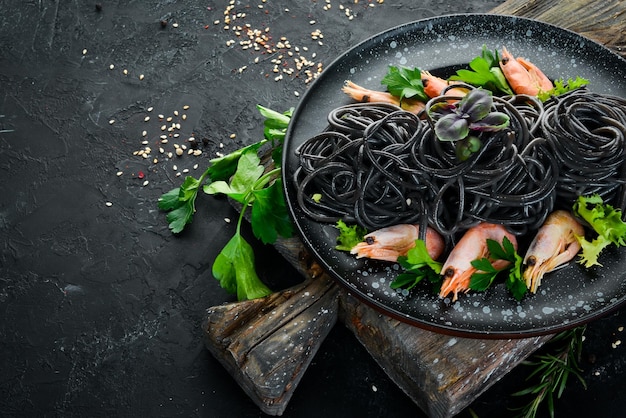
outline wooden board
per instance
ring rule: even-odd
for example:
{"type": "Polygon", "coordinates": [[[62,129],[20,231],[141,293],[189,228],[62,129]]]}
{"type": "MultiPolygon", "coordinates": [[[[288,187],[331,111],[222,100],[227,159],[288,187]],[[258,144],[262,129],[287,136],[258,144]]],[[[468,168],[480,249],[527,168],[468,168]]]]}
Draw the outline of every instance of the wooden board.
{"type": "MultiPolygon", "coordinates": [[[[302,284],[259,300],[228,304],[208,309],[204,329],[207,347],[232,375],[263,412],[272,415],[282,415],[306,368],[328,332],[338,319],[351,331],[395,383],[430,417],[450,417],[458,413],[551,337],[547,336],[513,340],[487,340],[453,337],[416,328],[381,314],[356,299],[333,282],[311,258],[299,240],[294,238],[277,242],[276,249],[306,278],[302,284]]],[[[491,11],[496,14],[525,16],[561,26],[593,39],[626,57],[626,1],[607,1],[553,0],[531,1],[509,0],[491,11]]]]}

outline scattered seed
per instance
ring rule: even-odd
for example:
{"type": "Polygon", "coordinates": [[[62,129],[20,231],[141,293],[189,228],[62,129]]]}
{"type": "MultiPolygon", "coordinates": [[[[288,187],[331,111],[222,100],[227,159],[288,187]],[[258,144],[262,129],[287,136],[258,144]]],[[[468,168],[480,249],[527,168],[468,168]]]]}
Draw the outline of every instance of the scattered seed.
{"type": "Polygon", "coordinates": [[[114,204],[113,203],[108,201],[104,204],[108,207],[110,207],[114,204]]]}
{"type": "Polygon", "coordinates": [[[152,112],[153,111],[153,107],[148,107],[147,110],[148,112],[152,112]]]}
{"type": "Polygon", "coordinates": [[[150,116],[146,116],[144,119],[145,122],[148,122],[150,120],[150,116]]]}
{"type": "Polygon", "coordinates": [[[173,165],[172,169],[175,171],[177,171],[178,170],[177,165],[173,165]]]}
{"type": "Polygon", "coordinates": [[[143,137],[147,136],[147,131],[143,130],[145,131],[142,131],[142,135],[143,137]]]}
{"type": "Polygon", "coordinates": [[[180,115],[179,114],[178,110],[176,110],[172,113],[176,116],[180,115]]]}
{"type": "Polygon", "coordinates": [[[149,183],[148,179],[147,181],[146,179],[143,183],[143,185],[144,187],[148,185],[149,183]]]}
{"type": "Polygon", "coordinates": [[[126,69],[124,69],[123,72],[124,75],[128,75],[128,70],[126,69]]]}
{"type": "Polygon", "coordinates": [[[182,156],[184,151],[183,150],[182,148],[176,148],[176,152],[175,150],[177,156],[182,156]]]}
{"type": "Polygon", "coordinates": [[[188,115],[184,114],[180,117],[184,120],[188,119],[187,118],[187,116],[188,115]]]}
{"type": "Polygon", "coordinates": [[[188,105],[184,105],[183,108],[183,110],[187,110],[191,107],[188,105]]]}
{"type": "Polygon", "coordinates": [[[109,124],[111,124],[111,125],[115,123],[115,121],[116,120],[113,119],[109,120],[109,124]]]}
{"type": "Polygon", "coordinates": [[[119,177],[120,176],[122,176],[123,172],[122,171],[119,171],[115,174],[119,177]]]}
{"type": "Polygon", "coordinates": [[[144,79],[144,75],[142,74],[139,75],[139,80],[143,80],[144,79]]]}
{"type": "Polygon", "coordinates": [[[189,171],[190,170],[186,168],[181,171],[184,173],[188,173],[189,171]]]}
{"type": "Polygon", "coordinates": [[[115,68],[114,64],[110,64],[109,69],[112,70],[115,68]]]}
{"type": "Polygon", "coordinates": [[[163,131],[164,131],[168,128],[167,127],[166,125],[162,125],[160,129],[163,131]]]}
{"type": "Polygon", "coordinates": [[[172,27],[176,28],[180,25],[178,23],[174,23],[173,22],[172,27]]]}
{"type": "Polygon", "coordinates": [[[231,223],[231,219],[229,218],[224,218],[224,221],[227,223],[231,223]]]}
{"type": "Polygon", "coordinates": [[[83,49],[82,52],[83,55],[86,55],[87,53],[87,49],[83,49]]]}
{"type": "Polygon", "coordinates": [[[197,169],[199,165],[197,164],[196,163],[193,167],[194,171],[195,170],[197,169]]]}
{"type": "Polygon", "coordinates": [[[159,119],[163,119],[164,117],[164,115],[163,114],[159,114],[158,117],[159,119]]]}
{"type": "Polygon", "coordinates": [[[231,133],[229,137],[232,139],[236,138],[236,134],[235,133],[231,133]]]}

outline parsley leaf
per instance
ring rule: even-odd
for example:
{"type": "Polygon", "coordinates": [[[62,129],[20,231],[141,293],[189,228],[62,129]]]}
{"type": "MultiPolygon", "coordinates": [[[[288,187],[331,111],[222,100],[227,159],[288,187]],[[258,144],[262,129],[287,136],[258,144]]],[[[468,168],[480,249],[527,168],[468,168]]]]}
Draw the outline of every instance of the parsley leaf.
{"type": "Polygon", "coordinates": [[[204,181],[207,175],[206,171],[199,179],[189,176],[186,177],[183,183],[180,187],[171,190],[160,197],[158,201],[158,208],[169,212],[166,217],[170,230],[174,233],[179,233],[184,229],[185,225],[191,222],[195,209],[195,201],[199,187],[204,181]]]}
{"type": "Polygon", "coordinates": [[[181,186],[163,194],[158,201],[158,208],[168,212],[166,218],[173,233],[179,233],[192,221],[195,210],[195,202],[200,187],[207,194],[225,194],[242,205],[235,234],[218,255],[213,264],[213,275],[228,292],[237,294],[239,300],[251,299],[268,295],[271,291],[259,278],[255,270],[253,249],[241,235],[240,230],[246,209],[251,208],[251,224],[254,235],[264,243],[274,243],[278,236],[288,237],[292,235],[293,229],[286,207],[280,177],[280,163],[282,151],[282,143],[293,111],[279,113],[261,106],[256,107],[264,117],[264,139],[219,158],[212,159],[208,168],[198,179],[188,176],[181,186]],[[272,143],[272,157],[275,168],[268,171],[261,163],[258,153],[265,143],[272,143]]]}
{"type": "Polygon", "coordinates": [[[338,220],[336,224],[336,228],[340,231],[340,233],[336,240],[338,245],[335,248],[340,251],[350,251],[354,246],[363,241],[364,235],[367,233],[366,229],[358,225],[353,225],[349,226],[342,220],[338,220]]]}
{"type": "Polygon", "coordinates": [[[253,299],[266,296],[272,292],[259,278],[256,273],[254,265],[254,253],[252,248],[241,235],[238,227],[235,234],[218,255],[213,263],[212,270],[213,275],[220,283],[221,287],[230,293],[236,293],[239,300],[253,299]]]}
{"type": "Polygon", "coordinates": [[[449,79],[455,81],[462,81],[472,85],[482,87],[496,93],[501,92],[507,94],[514,94],[499,66],[499,55],[497,51],[489,51],[484,44],[481,55],[473,59],[469,64],[470,70],[466,69],[457,70],[456,75],[451,76],[449,79]]]}
{"type": "Polygon", "coordinates": [[[279,178],[269,186],[262,189],[253,191],[254,197],[251,213],[251,223],[253,227],[253,233],[264,243],[272,243],[276,241],[278,235],[285,237],[291,236],[293,232],[293,225],[290,219],[282,190],[282,180],[279,178]]]}
{"type": "Polygon", "coordinates": [[[490,287],[501,272],[507,271],[508,273],[505,283],[506,286],[516,300],[521,300],[526,293],[527,289],[525,282],[522,278],[521,271],[523,259],[517,252],[509,239],[504,237],[501,246],[496,240],[488,239],[486,242],[491,259],[485,258],[478,259],[471,262],[472,266],[478,270],[471,276],[469,287],[471,290],[484,291],[490,287]],[[495,268],[492,264],[492,260],[503,260],[511,262],[506,267],[499,269],[495,268]]]}
{"type": "Polygon", "coordinates": [[[409,290],[425,279],[436,286],[441,284],[442,280],[441,274],[442,263],[433,260],[428,253],[425,242],[420,239],[415,241],[415,246],[407,252],[407,255],[398,257],[398,263],[406,270],[398,275],[390,285],[392,289],[403,288],[409,290]]]}
{"type": "Polygon", "coordinates": [[[427,102],[429,98],[424,91],[424,88],[421,77],[421,70],[418,68],[410,69],[406,67],[400,67],[390,66],[388,72],[381,81],[381,84],[386,85],[390,94],[397,97],[401,100],[405,99],[415,99],[427,102]]]}

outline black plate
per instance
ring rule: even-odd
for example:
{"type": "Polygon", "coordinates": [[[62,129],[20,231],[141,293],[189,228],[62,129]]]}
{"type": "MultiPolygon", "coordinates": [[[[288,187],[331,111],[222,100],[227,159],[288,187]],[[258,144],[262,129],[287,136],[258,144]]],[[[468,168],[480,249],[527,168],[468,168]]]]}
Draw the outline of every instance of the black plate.
{"type": "Polygon", "coordinates": [[[408,295],[391,289],[389,285],[399,272],[395,264],[369,260],[356,260],[353,256],[335,250],[337,231],[333,225],[317,223],[304,216],[296,203],[292,175],[299,164],[294,151],[301,143],[324,129],[328,111],[351,102],[341,91],[344,81],[348,79],[368,88],[382,91],[380,80],[386,73],[389,65],[415,67],[435,73],[463,66],[480,53],[484,44],[490,49],[500,49],[503,45],[516,56],[525,57],[537,65],[552,79],[580,76],[590,80],[589,89],[626,98],[626,60],[594,42],[564,29],[525,18],[494,15],[450,15],[406,24],[386,31],[365,41],[345,53],[328,66],[303,97],[294,113],[285,141],[283,179],[290,212],[305,245],[328,272],[360,299],[386,314],[420,327],[449,334],[483,338],[518,338],[551,333],[580,325],[616,309],[626,302],[626,253],[617,250],[607,251],[600,257],[604,267],[585,269],[576,262],[545,276],[537,293],[517,302],[501,284],[485,292],[472,292],[463,295],[455,302],[435,296],[427,286],[419,286],[408,295]]]}

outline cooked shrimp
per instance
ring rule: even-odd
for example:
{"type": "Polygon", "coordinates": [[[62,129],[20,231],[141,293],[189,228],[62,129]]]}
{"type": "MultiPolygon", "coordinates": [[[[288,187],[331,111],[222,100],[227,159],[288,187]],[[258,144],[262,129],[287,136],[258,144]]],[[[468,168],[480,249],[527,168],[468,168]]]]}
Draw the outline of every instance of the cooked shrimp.
{"type": "Polygon", "coordinates": [[[553,88],[553,84],[541,70],[529,61],[522,58],[516,58],[503,47],[502,58],[500,61],[500,67],[511,87],[516,94],[526,94],[535,96],[541,91],[548,91],[553,88]]]}
{"type": "Polygon", "coordinates": [[[535,293],[540,284],[544,274],[571,260],[581,248],[576,236],[584,236],[584,228],[568,211],[558,210],[550,214],[531,243],[524,259],[526,267],[523,276],[530,291],[535,293]]]}
{"type": "Polygon", "coordinates": [[[395,105],[405,110],[418,115],[424,108],[425,104],[417,100],[407,99],[399,100],[399,98],[394,96],[387,92],[378,91],[367,89],[348,80],[342,88],[342,91],[356,101],[365,103],[370,102],[381,102],[395,105]]]}
{"type": "Polygon", "coordinates": [[[451,84],[446,80],[439,77],[434,76],[427,71],[422,71],[421,73],[423,88],[424,86],[424,92],[431,98],[437,97],[443,94],[447,96],[458,96],[462,97],[467,94],[467,90],[462,88],[452,88],[448,90],[444,93],[444,89],[448,88],[451,84]]]}
{"type": "MultiPolygon", "coordinates": [[[[356,254],[358,258],[366,257],[375,259],[395,262],[399,256],[404,256],[411,249],[415,246],[415,242],[419,237],[419,225],[405,224],[400,224],[380,229],[364,236],[364,241],[351,248],[351,254],[356,254]]],[[[444,249],[445,245],[443,238],[432,228],[427,228],[425,242],[428,253],[432,259],[436,259],[440,256],[444,249]]]]}
{"type": "MultiPolygon", "coordinates": [[[[499,224],[481,223],[467,230],[463,236],[455,246],[442,267],[442,272],[444,279],[439,296],[443,298],[453,293],[453,301],[456,301],[459,292],[468,292],[471,275],[477,271],[471,264],[472,261],[490,256],[487,245],[487,239],[491,239],[501,243],[506,236],[517,250],[517,241],[514,235],[507,231],[505,227],[499,224]]],[[[492,262],[492,266],[498,270],[503,268],[510,264],[507,260],[496,260],[492,262]]]]}

